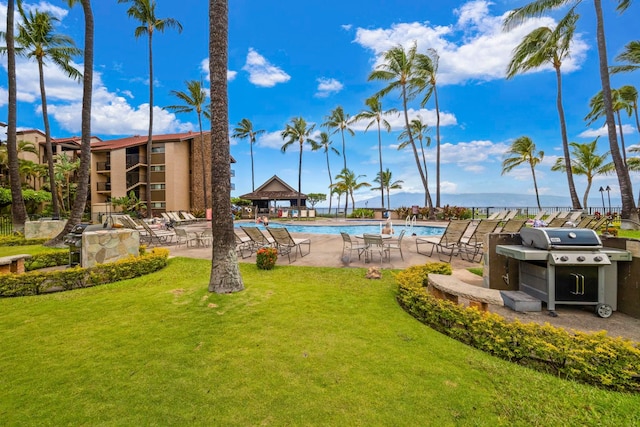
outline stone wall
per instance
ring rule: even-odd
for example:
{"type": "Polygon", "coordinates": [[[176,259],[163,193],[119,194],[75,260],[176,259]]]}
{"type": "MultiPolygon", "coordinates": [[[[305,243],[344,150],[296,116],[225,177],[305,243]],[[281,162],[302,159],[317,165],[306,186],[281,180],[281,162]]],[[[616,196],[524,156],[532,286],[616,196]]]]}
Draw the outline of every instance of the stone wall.
{"type": "Polygon", "coordinates": [[[82,255],[81,265],[86,268],[94,266],[99,263],[107,263],[114,262],[120,259],[126,258],[130,255],[137,256],[139,252],[140,240],[140,236],[138,230],[126,229],[108,229],[110,230],[89,231],[82,234],[82,255]]]}
{"type": "Polygon", "coordinates": [[[58,235],[65,227],[67,220],[43,220],[39,221],[27,221],[25,224],[25,239],[38,239],[43,238],[50,239],[58,235]]]}

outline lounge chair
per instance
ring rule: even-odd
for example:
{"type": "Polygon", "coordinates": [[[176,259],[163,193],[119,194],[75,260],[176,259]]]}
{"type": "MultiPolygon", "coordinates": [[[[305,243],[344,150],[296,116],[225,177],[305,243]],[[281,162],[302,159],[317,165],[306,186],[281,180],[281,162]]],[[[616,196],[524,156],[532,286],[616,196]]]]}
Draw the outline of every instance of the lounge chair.
{"type": "Polygon", "coordinates": [[[558,216],[555,218],[547,223],[547,227],[561,227],[567,222],[567,218],[566,217],[562,217],[558,216]]]}
{"type": "Polygon", "coordinates": [[[484,239],[487,234],[492,233],[497,229],[501,221],[499,220],[481,220],[475,228],[469,238],[461,241],[461,257],[465,256],[470,261],[475,261],[477,256],[482,256],[483,252],[484,239]]]}
{"type": "Polygon", "coordinates": [[[294,262],[297,258],[298,251],[302,257],[310,253],[310,247],[311,243],[310,239],[294,239],[286,228],[279,228],[267,227],[268,232],[269,232],[274,240],[279,255],[287,254],[290,264],[291,262],[291,254],[294,253],[294,262]],[[302,248],[303,244],[307,246],[307,252],[303,254],[302,248]]]}
{"type": "Polygon", "coordinates": [[[501,220],[510,212],[506,210],[504,211],[496,212],[488,216],[487,219],[493,220],[496,219],[501,220]]]}
{"type": "Polygon", "coordinates": [[[544,224],[548,224],[549,223],[557,217],[560,213],[559,211],[555,211],[553,212],[552,212],[548,215],[542,219],[542,221],[544,224]]]}
{"type": "Polygon", "coordinates": [[[363,237],[365,245],[367,245],[366,256],[366,262],[370,262],[373,257],[373,253],[376,252],[380,255],[381,264],[386,256],[388,258],[389,251],[385,246],[383,238],[380,234],[368,234],[364,233],[363,237]]]}
{"type": "Polygon", "coordinates": [[[315,219],[316,217],[316,213],[315,209],[312,209],[308,211],[308,218],[311,219],[315,219]]]}
{"type": "Polygon", "coordinates": [[[443,234],[438,237],[425,237],[416,239],[416,248],[418,253],[429,256],[431,257],[435,248],[439,254],[440,260],[443,261],[442,255],[449,256],[448,262],[450,263],[453,256],[458,253],[460,245],[460,241],[471,224],[471,220],[452,220],[449,223],[443,234]],[[431,244],[431,250],[428,254],[420,251],[420,246],[426,244],[431,244]]]}
{"type": "Polygon", "coordinates": [[[271,237],[267,237],[259,228],[255,227],[245,226],[240,227],[251,240],[251,252],[256,252],[259,248],[267,246],[272,246],[275,242],[271,237]]]}
{"type": "Polygon", "coordinates": [[[252,243],[251,239],[247,236],[240,236],[235,230],[234,232],[236,247],[236,252],[240,254],[243,259],[249,257],[253,253],[252,248],[252,243]],[[248,252],[247,256],[244,252],[248,252]]]}
{"type": "Polygon", "coordinates": [[[365,253],[368,248],[366,244],[362,243],[352,240],[350,235],[348,233],[341,231],[340,233],[342,237],[343,243],[343,248],[341,258],[344,262],[345,256],[345,252],[348,252],[348,259],[347,263],[351,263],[351,254],[353,251],[357,251],[359,260],[364,252],[365,253]]]}
{"type": "Polygon", "coordinates": [[[297,210],[292,210],[291,213],[291,218],[298,218],[299,214],[299,211],[297,210]]]}
{"type": "Polygon", "coordinates": [[[526,222],[526,220],[521,220],[511,219],[507,221],[506,221],[502,227],[499,232],[502,233],[519,233],[521,229],[525,226],[526,222]]]}
{"type": "Polygon", "coordinates": [[[384,245],[385,249],[388,253],[390,259],[390,250],[399,250],[402,260],[404,260],[402,252],[402,241],[406,231],[405,229],[402,229],[400,233],[397,238],[393,238],[384,240],[384,245]]]}
{"type": "Polygon", "coordinates": [[[305,208],[305,210],[300,210],[300,211],[299,215],[300,219],[305,219],[305,221],[308,217],[308,212],[305,208]]]}
{"type": "Polygon", "coordinates": [[[176,243],[178,247],[185,243],[187,247],[192,246],[196,246],[199,242],[199,238],[197,234],[193,232],[189,232],[183,228],[176,227],[175,230],[176,239],[176,243]]]}
{"type": "Polygon", "coordinates": [[[501,219],[505,222],[515,218],[517,215],[519,211],[519,210],[515,209],[517,210],[509,210],[505,216],[501,219]]]}
{"type": "Polygon", "coordinates": [[[596,233],[599,233],[601,228],[604,226],[606,226],[609,220],[606,216],[602,216],[601,218],[594,221],[586,227],[596,231],[596,233]]]}
{"type": "Polygon", "coordinates": [[[579,222],[574,225],[574,227],[579,228],[588,228],[588,225],[592,222],[596,220],[594,216],[586,216],[579,221],[579,222]]]}
{"type": "Polygon", "coordinates": [[[289,211],[287,210],[282,210],[282,214],[281,217],[284,218],[288,218],[289,216],[289,211]]]}
{"type": "Polygon", "coordinates": [[[161,245],[171,243],[176,233],[172,231],[163,230],[159,230],[151,228],[144,220],[141,220],[136,223],[143,227],[141,237],[149,243],[150,245],[154,243],[161,245]]]}

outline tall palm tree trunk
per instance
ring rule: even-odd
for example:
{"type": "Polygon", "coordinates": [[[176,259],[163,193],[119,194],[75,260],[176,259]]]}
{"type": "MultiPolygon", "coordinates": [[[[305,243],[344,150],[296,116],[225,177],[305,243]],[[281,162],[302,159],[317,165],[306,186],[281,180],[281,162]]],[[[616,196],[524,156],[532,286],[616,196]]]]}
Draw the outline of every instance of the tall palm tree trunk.
{"type": "Polygon", "coordinates": [[[330,189],[329,194],[329,212],[328,210],[329,215],[331,215],[332,201],[332,191],[333,187],[332,176],[330,170],[330,165],[328,152],[330,151],[326,148],[325,152],[328,172],[330,184],[329,189],[330,189]]]}
{"type": "MultiPolygon", "coordinates": [[[[434,98],[436,110],[436,175],[436,207],[441,207],[440,177],[441,148],[440,131],[440,121],[439,104],[437,91],[435,83],[433,87],[434,94],[434,98]]],[[[425,183],[425,189],[427,187],[425,183]]],[[[432,210],[430,207],[430,211],[432,210]]]]}
{"type": "Polygon", "coordinates": [[[384,194],[383,175],[382,152],[381,135],[380,118],[377,118],[378,136],[379,159],[380,173],[380,178],[381,200],[381,206],[384,211],[384,194]]]}
{"type": "Polygon", "coordinates": [[[618,131],[620,135],[621,151],[624,165],[627,167],[626,148],[624,139],[623,130],[621,119],[621,115],[620,110],[617,110],[615,114],[616,114],[618,122],[618,131]]]}
{"type": "Polygon", "coordinates": [[[604,27],[604,21],[602,9],[601,0],[594,0],[597,24],[597,40],[599,60],[599,69],[600,73],[608,134],[611,154],[618,178],[621,196],[622,208],[621,217],[625,219],[639,220],[638,213],[635,209],[635,204],[631,182],[629,174],[621,156],[619,147],[617,141],[616,128],[612,104],[610,79],[609,76],[607,56],[604,27]]]}
{"type": "Polygon", "coordinates": [[[211,162],[212,206],[213,212],[211,225],[213,230],[211,271],[208,289],[210,292],[225,293],[241,291],[244,287],[238,264],[230,199],[231,174],[230,163],[227,81],[226,77],[228,60],[228,0],[209,0],[209,59],[211,111],[217,112],[211,118],[211,162]]]}
{"type": "Polygon", "coordinates": [[[13,231],[23,231],[26,219],[26,209],[22,193],[17,150],[17,138],[16,134],[17,120],[17,92],[15,58],[14,25],[14,20],[15,4],[14,0],[8,0],[7,7],[6,43],[7,47],[8,100],[7,141],[8,164],[12,199],[11,209],[12,213],[12,221],[13,231]]]}
{"type": "Polygon", "coordinates": [[[255,191],[254,171],[254,164],[253,149],[254,139],[251,135],[250,138],[250,148],[251,166],[252,186],[252,192],[255,191]]]}
{"type": "Polygon", "coordinates": [[[554,67],[556,72],[557,86],[557,106],[560,124],[565,167],[570,195],[572,203],[573,209],[581,209],[580,203],[575,186],[572,169],[566,125],[562,99],[562,81],[560,67],[554,67]]]}
{"type": "Polygon", "coordinates": [[[153,217],[151,195],[151,171],[152,153],[153,131],[153,105],[154,101],[153,92],[153,55],[152,51],[153,29],[149,26],[148,35],[149,63],[149,122],[146,159],[147,169],[146,190],[145,195],[146,199],[147,215],[149,219],[153,217]]]}
{"type": "Polygon", "coordinates": [[[535,175],[535,169],[533,165],[531,163],[531,168],[534,186],[536,197],[537,202],[538,210],[541,210],[541,204],[540,202],[538,189],[536,176],[535,175]]]}
{"type": "Polygon", "coordinates": [[[61,243],[63,239],[71,230],[74,226],[82,221],[82,216],[84,212],[90,189],[89,183],[90,179],[90,172],[91,150],[90,144],[91,140],[91,115],[92,97],[94,54],[94,20],[90,0],[81,0],[84,17],[84,60],[83,83],[83,93],[81,117],[81,141],[80,164],[78,174],[78,186],[73,205],[70,212],[70,216],[63,230],[53,239],[46,243],[47,246],[55,246],[61,243]]]}
{"type": "Polygon", "coordinates": [[[298,215],[297,217],[299,221],[300,219],[301,201],[301,181],[302,163],[303,141],[301,138],[300,143],[299,165],[298,185],[297,204],[298,215]]]}
{"type": "Polygon", "coordinates": [[[202,181],[203,189],[203,203],[205,214],[208,207],[207,200],[207,181],[205,155],[204,135],[202,126],[201,113],[198,113],[198,120],[200,132],[200,147],[201,155],[202,169],[203,183],[202,181]]]}
{"type": "MultiPolygon", "coordinates": [[[[50,125],[48,116],[46,95],[44,77],[44,71],[42,59],[38,58],[39,81],[42,106],[43,121],[45,130],[45,142],[46,152],[50,190],[52,195],[56,195],[56,186],[51,135],[50,125]]],[[[53,219],[60,219],[60,208],[56,197],[52,197],[53,219]]]]}
{"type": "Polygon", "coordinates": [[[347,164],[345,144],[344,130],[342,129],[341,128],[342,143],[343,157],[344,165],[344,169],[347,169],[347,164]]]}
{"type": "Polygon", "coordinates": [[[431,219],[431,213],[433,213],[433,203],[431,195],[428,186],[428,172],[426,160],[426,156],[422,137],[420,137],[420,143],[423,163],[425,176],[425,180],[427,184],[425,191],[425,205],[429,208],[430,217],[431,219]]]}
{"type": "Polygon", "coordinates": [[[424,187],[426,192],[428,186],[426,180],[420,161],[418,153],[413,136],[411,130],[408,117],[407,104],[406,88],[403,84],[402,88],[403,110],[404,111],[405,125],[414,154],[414,158],[424,187]]]}

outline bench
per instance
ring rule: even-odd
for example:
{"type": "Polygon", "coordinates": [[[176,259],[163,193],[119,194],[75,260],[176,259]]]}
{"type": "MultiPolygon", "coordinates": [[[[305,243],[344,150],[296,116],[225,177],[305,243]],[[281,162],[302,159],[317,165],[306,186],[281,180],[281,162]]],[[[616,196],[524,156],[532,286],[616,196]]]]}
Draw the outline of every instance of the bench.
{"type": "Polygon", "coordinates": [[[0,257],[0,274],[12,274],[10,273],[19,274],[24,273],[24,259],[30,259],[32,255],[26,254],[17,254],[15,255],[0,257]]]}
{"type": "Polygon", "coordinates": [[[447,300],[469,306],[476,307],[482,311],[487,311],[489,304],[503,306],[504,302],[499,290],[490,289],[466,283],[455,277],[448,275],[428,274],[428,289],[431,294],[438,298],[447,300]]]}

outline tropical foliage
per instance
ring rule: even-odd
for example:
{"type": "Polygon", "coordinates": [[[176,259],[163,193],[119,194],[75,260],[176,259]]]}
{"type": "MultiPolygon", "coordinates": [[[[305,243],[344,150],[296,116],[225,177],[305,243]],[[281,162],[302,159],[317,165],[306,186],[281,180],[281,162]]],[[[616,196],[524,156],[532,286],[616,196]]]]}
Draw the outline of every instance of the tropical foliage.
{"type": "Polygon", "coordinates": [[[536,147],[532,140],[527,136],[523,136],[516,139],[505,153],[505,157],[502,164],[502,174],[508,173],[518,166],[526,163],[530,167],[533,180],[537,203],[538,208],[541,209],[541,205],[539,197],[539,193],[535,173],[535,167],[544,159],[544,151],[536,151],[536,147]]]}

